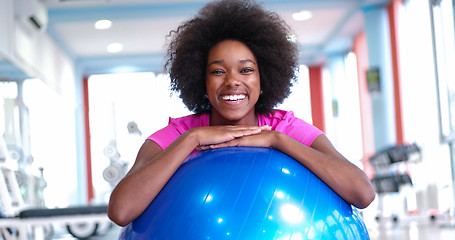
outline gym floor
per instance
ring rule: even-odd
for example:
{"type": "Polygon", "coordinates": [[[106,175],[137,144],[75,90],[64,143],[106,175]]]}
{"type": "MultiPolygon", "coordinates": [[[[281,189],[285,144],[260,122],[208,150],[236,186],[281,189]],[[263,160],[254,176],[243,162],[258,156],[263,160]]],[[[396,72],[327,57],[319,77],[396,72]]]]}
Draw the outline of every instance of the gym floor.
{"type": "Polygon", "coordinates": [[[368,229],[371,240],[440,240],[455,239],[455,222],[452,220],[436,220],[432,221],[428,218],[416,217],[407,217],[396,222],[389,219],[366,221],[365,223],[368,229]]]}
{"type": "MultiPolygon", "coordinates": [[[[368,229],[371,240],[440,240],[455,239],[455,220],[439,219],[432,221],[428,218],[416,217],[408,217],[404,219],[400,219],[398,222],[394,222],[389,219],[382,219],[378,221],[373,220],[369,221],[364,221],[368,229]]],[[[97,236],[90,238],[93,240],[111,240],[118,239],[121,229],[119,226],[113,226],[107,233],[101,236],[97,236]]],[[[72,240],[76,239],[66,232],[59,232],[57,230],[53,239],[58,240],[72,240]]]]}
{"type": "MultiPolygon", "coordinates": [[[[94,236],[89,239],[91,240],[115,240],[119,237],[121,229],[119,226],[113,225],[105,234],[98,236],[94,236]]],[[[54,228],[54,235],[52,239],[53,240],[77,240],[77,239],[67,232],[65,228],[54,228]]]]}

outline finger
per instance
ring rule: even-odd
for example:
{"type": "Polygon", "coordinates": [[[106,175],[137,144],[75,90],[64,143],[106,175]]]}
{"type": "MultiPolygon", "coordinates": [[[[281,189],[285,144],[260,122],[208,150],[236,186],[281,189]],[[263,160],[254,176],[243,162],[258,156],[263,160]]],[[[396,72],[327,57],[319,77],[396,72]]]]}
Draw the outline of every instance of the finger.
{"type": "Polygon", "coordinates": [[[246,125],[230,125],[225,127],[231,130],[259,130],[257,129],[264,130],[270,130],[271,127],[267,125],[260,126],[246,125]]]}
{"type": "Polygon", "coordinates": [[[241,146],[241,144],[240,143],[242,138],[237,138],[239,139],[235,139],[228,141],[216,144],[211,144],[210,147],[211,149],[227,147],[232,147],[241,146]]]}
{"type": "Polygon", "coordinates": [[[236,138],[244,136],[253,135],[261,133],[264,130],[271,130],[271,127],[269,126],[251,126],[253,127],[240,128],[233,131],[234,135],[236,138]]]}
{"type": "Polygon", "coordinates": [[[210,149],[210,146],[208,145],[201,145],[203,146],[199,146],[198,145],[197,150],[200,150],[201,151],[210,149]]]}
{"type": "Polygon", "coordinates": [[[242,130],[236,131],[234,134],[235,137],[237,138],[245,136],[253,135],[261,133],[262,130],[259,128],[256,129],[244,130],[242,130]]]}
{"type": "Polygon", "coordinates": [[[209,149],[214,149],[228,147],[232,147],[237,145],[233,144],[232,145],[232,141],[227,141],[229,142],[225,142],[217,144],[213,144],[209,146],[211,148],[209,149]]]}
{"type": "Polygon", "coordinates": [[[261,130],[270,130],[273,128],[271,126],[267,125],[262,125],[264,126],[260,126],[261,130]]]}

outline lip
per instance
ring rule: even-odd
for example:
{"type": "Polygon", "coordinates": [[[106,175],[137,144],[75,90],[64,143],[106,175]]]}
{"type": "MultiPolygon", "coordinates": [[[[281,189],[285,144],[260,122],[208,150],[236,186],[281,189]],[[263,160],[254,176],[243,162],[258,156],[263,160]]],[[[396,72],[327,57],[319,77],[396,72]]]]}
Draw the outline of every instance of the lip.
{"type": "Polygon", "coordinates": [[[218,98],[220,100],[223,102],[232,104],[237,103],[239,103],[248,98],[248,94],[244,93],[222,93],[224,94],[220,94],[218,98]]]}

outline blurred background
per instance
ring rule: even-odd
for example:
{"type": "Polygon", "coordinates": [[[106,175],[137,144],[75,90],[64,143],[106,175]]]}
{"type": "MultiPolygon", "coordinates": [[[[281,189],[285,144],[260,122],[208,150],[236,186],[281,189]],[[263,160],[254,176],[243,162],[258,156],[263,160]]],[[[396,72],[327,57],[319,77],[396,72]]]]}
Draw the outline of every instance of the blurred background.
{"type": "MultiPolygon", "coordinates": [[[[155,131],[167,125],[168,118],[191,114],[177,96],[169,91],[169,79],[163,68],[168,33],[193,15],[209,1],[188,0],[0,0],[0,164],[2,171],[0,178],[1,216],[15,216],[25,207],[48,208],[105,205],[113,188],[129,169],[142,142],[155,131]]],[[[455,53],[454,0],[263,0],[266,9],[279,13],[295,32],[288,37],[299,44],[299,81],[293,86],[291,96],[277,108],[294,111],[297,116],[323,130],[341,153],[367,173],[378,193],[373,205],[361,211],[372,239],[455,239],[454,207],[455,121],[455,53]]]]}

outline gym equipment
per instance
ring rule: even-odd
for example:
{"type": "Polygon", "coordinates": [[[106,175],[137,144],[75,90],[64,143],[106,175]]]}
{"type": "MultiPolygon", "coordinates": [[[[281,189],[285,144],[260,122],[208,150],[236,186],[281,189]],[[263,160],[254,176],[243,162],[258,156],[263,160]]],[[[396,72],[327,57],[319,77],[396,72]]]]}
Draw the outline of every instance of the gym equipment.
{"type": "Polygon", "coordinates": [[[76,206],[65,208],[55,208],[51,209],[45,208],[32,208],[26,207],[21,195],[17,181],[15,171],[2,162],[0,164],[0,239],[11,240],[27,240],[31,238],[36,240],[47,239],[52,233],[52,228],[53,224],[60,224],[66,227],[69,233],[75,237],[80,239],[84,239],[97,234],[104,234],[106,230],[112,226],[112,222],[107,217],[107,205],[95,206],[76,206]]]}
{"type": "Polygon", "coordinates": [[[324,183],[300,163],[285,154],[273,149],[246,147],[232,147],[198,152],[193,154],[180,167],[145,211],[131,223],[122,229],[120,239],[126,240],[139,239],[302,239],[369,239],[368,232],[357,210],[343,200],[324,183]]]}

